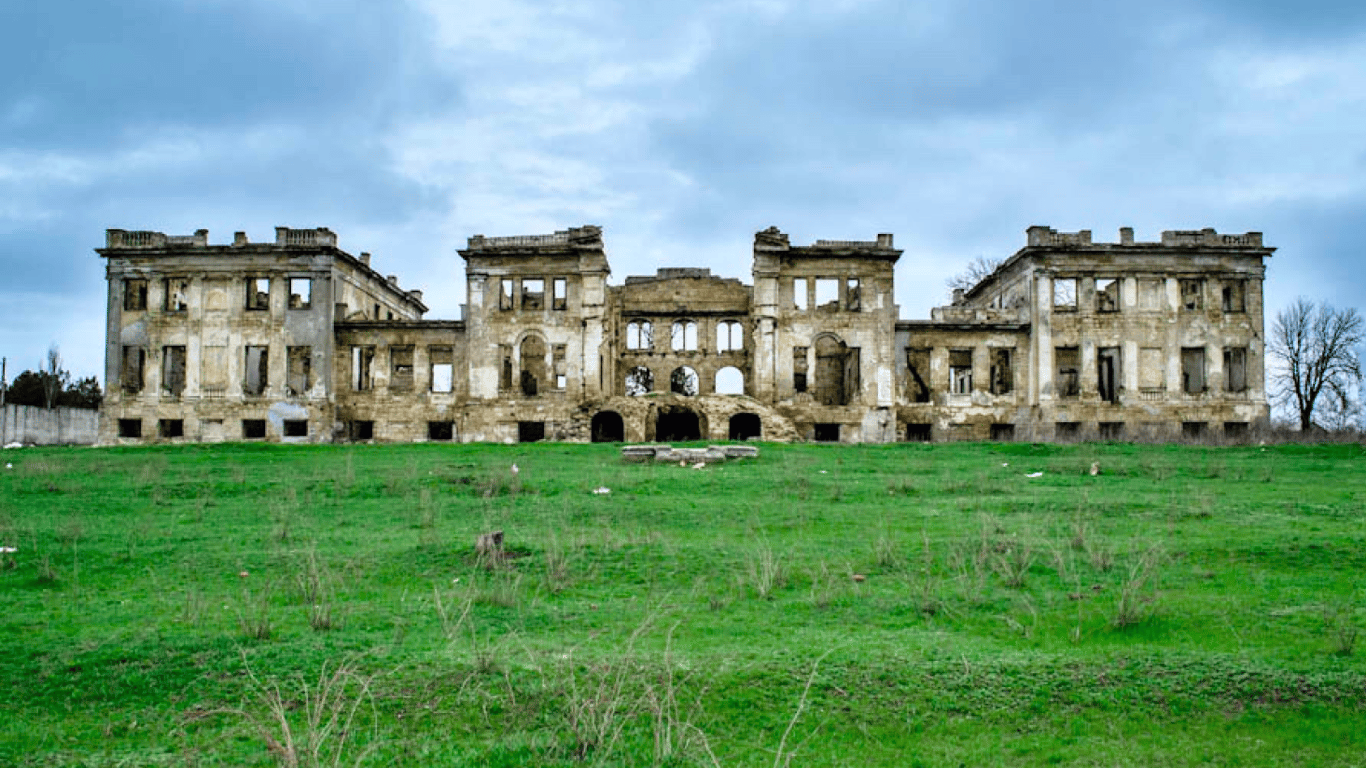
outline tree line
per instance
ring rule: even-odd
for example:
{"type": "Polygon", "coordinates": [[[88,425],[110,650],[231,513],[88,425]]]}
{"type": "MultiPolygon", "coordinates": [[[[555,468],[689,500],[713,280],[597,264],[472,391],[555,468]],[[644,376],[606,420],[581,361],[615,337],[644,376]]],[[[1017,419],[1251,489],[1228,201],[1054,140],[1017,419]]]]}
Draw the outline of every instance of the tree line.
{"type": "Polygon", "coordinates": [[[96,409],[100,407],[103,395],[98,379],[94,376],[75,379],[63,366],[59,349],[54,346],[49,349],[45,362],[36,370],[26,370],[17,375],[5,390],[5,403],[46,408],[65,407],[96,409]]]}

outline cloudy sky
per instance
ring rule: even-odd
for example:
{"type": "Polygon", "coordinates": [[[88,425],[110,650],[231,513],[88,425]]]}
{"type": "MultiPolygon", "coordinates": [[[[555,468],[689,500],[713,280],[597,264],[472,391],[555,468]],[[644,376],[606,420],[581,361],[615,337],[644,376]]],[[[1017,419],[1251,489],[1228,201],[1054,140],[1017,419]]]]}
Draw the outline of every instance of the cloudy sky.
{"type": "Polygon", "coordinates": [[[603,225],[615,282],[665,266],[701,266],[748,281],[753,232],[775,224],[800,244],[892,232],[904,252],[897,275],[902,317],[921,318],[945,299],[944,280],[976,255],[1006,256],[1021,246],[1029,224],[1093,230],[1097,240],[1114,241],[1121,225],[1152,241],[1164,229],[1259,230],[1279,250],[1268,271],[1268,318],[1299,293],[1366,310],[1358,237],[1366,201],[1366,3],[1332,1],[1150,0],[1144,3],[872,0],[506,1],[456,0],[71,0],[0,3],[0,25],[10,33],[0,52],[0,295],[6,310],[0,341],[11,374],[36,365],[55,342],[76,375],[102,373],[105,286],[98,248],[108,227],[184,234],[207,227],[212,243],[230,242],[235,229],[269,241],[276,225],[333,228],[349,252],[372,251],[377,268],[424,292],[433,318],[457,318],[463,296],[462,263],[455,251],[469,235],[541,234],[586,223],[603,225]]]}

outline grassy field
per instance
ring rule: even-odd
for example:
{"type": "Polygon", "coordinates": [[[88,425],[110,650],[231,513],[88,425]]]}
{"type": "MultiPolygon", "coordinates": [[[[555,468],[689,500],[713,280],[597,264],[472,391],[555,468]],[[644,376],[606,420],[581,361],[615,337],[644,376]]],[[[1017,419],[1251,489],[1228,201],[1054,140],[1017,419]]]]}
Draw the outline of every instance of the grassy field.
{"type": "Polygon", "coordinates": [[[760,459],[703,467],[622,464],[614,445],[205,446],[5,450],[0,504],[0,578],[0,765],[437,765],[900,766],[919,765],[1366,765],[1366,644],[1358,648],[1366,557],[1366,454],[1360,445],[1236,447],[992,444],[859,446],[763,445],[760,459]],[[480,556],[474,537],[492,529],[506,532],[504,557],[480,556]]]}

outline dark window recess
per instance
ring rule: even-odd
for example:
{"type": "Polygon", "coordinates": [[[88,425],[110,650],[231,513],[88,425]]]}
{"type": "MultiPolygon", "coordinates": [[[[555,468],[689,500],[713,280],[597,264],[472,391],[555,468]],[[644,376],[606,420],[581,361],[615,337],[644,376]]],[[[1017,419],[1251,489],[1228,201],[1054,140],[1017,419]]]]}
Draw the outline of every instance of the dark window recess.
{"type": "Polygon", "coordinates": [[[284,434],[285,437],[304,437],[308,436],[308,420],[286,420],[283,422],[284,434]]]}
{"type": "Polygon", "coordinates": [[[1098,434],[1101,440],[1120,440],[1124,438],[1125,426],[1124,422],[1100,422],[1098,425],[1098,434]]]}
{"type": "Polygon", "coordinates": [[[1246,391],[1247,387],[1246,365],[1247,361],[1247,348],[1240,347],[1238,348],[1225,348],[1224,353],[1225,390],[1229,392],[1236,393],[1246,391]]]}
{"type": "Polygon", "coordinates": [[[142,421],[139,419],[118,419],[118,436],[121,438],[142,438],[142,421]]]}
{"type": "Polygon", "coordinates": [[[1182,371],[1183,391],[1188,394],[1199,394],[1205,391],[1206,386],[1205,375],[1205,349],[1201,347],[1183,348],[1181,357],[1182,365],[1182,371]]]}
{"type": "Polygon", "coordinates": [[[1008,348],[995,348],[990,351],[990,392],[995,395],[1002,395],[1010,393],[1013,387],[1012,350],[1008,348]]]}
{"type": "Polygon", "coordinates": [[[932,438],[932,425],[928,423],[908,423],[906,426],[906,441],[911,442],[930,442],[932,438]]]}
{"type": "Polygon", "coordinates": [[[141,279],[133,280],[125,280],[124,287],[124,299],[123,308],[127,311],[141,311],[147,309],[147,281],[141,279]]]}
{"type": "Polygon", "coordinates": [[[268,278],[249,278],[246,283],[245,309],[255,311],[262,311],[269,310],[269,300],[270,282],[268,278]]]}
{"type": "Polygon", "coordinates": [[[245,353],[245,374],[243,388],[245,394],[258,396],[263,394],[268,384],[269,355],[267,346],[247,346],[245,353]]]}
{"type": "Polygon", "coordinates": [[[755,413],[738,413],[731,417],[729,423],[729,439],[739,441],[757,439],[761,438],[761,418],[755,413]]]}
{"type": "Polygon", "coordinates": [[[1203,439],[1207,433],[1207,422],[1182,422],[1182,434],[1183,438],[1192,439],[1203,439]]]}
{"type": "Polygon", "coordinates": [[[1058,397],[1075,397],[1079,395],[1080,370],[1079,351],[1077,347],[1058,347],[1055,351],[1056,372],[1055,377],[1055,389],[1058,397]]]}
{"type": "Polygon", "coordinates": [[[813,437],[816,442],[840,442],[840,424],[836,423],[817,423],[813,425],[813,437]]]}
{"type": "Polygon", "coordinates": [[[1061,421],[1055,423],[1055,438],[1062,440],[1076,440],[1080,435],[1080,422],[1072,421],[1061,421]]]}
{"type": "Polygon", "coordinates": [[[178,397],[182,394],[186,384],[186,346],[164,346],[163,350],[162,371],[162,389],[164,394],[178,397]]]}
{"type": "Polygon", "coordinates": [[[1015,434],[1015,424],[995,423],[991,425],[990,436],[993,441],[1013,441],[1015,434]]]}
{"type": "Polygon", "coordinates": [[[451,421],[430,421],[427,423],[428,431],[428,439],[432,441],[452,441],[454,438],[454,423],[451,421]]]}
{"type": "Polygon", "coordinates": [[[1119,404],[1120,383],[1122,379],[1121,354],[1121,348],[1116,347],[1099,348],[1097,360],[1097,389],[1101,400],[1115,404],[1119,404]]]}
{"type": "Polygon", "coordinates": [[[184,423],[182,419],[161,419],[158,423],[158,435],[162,438],[178,438],[184,436],[184,423]]]}
{"type": "Polygon", "coordinates": [[[918,403],[930,403],[930,358],[931,350],[927,348],[906,348],[906,357],[908,376],[908,392],[911,402],[918,403]]]}
{"type": "Polygon", "coordinates": [[[594,415],[591,422],[591,436],[592,442],[624,442],[624,422],[619,413],[612,411],[603,411],[594,415]]]}
{"type": "Polygon", "coordinates": [[[133,346],[123,346],[122,351],[121,382],[123,390],[128,393],[139,393],[143,388],[143,374],[146,352],[144,348],[133,346]]]}
{"type": "Polygon", "coordinates": [[[1249,433],[1249,423],[1231,421],[1223,423],[1224,437],[1230,440],[1239,440],[1246,439],[1249,433]]]}
{"type": "Polygon", "coordinates": [[[545,439],[545,422],[541,421],[518,421],[518,441],[522,443],[538,442],[545,439]]]}
{"type": "Polygon", "coordinates": [[[347,422],[347,431],[348,439],[352,441],[361,441],[372,440],[374,437],[374,422],[371,420],[354,420],[347,422]]]}
{"type": "Polygon", "coordinates": [[[242,422],[242,435],[244,439],[262,439],[266,437],[266,421],[263,419],[244,419],[242,422]]]}
{"type": "Polygon", "coordinates": [[[188,308],[189,280],[181,278],[169,278],[164,281],[164,309],[168,312],[185,312],[188,308]]]}

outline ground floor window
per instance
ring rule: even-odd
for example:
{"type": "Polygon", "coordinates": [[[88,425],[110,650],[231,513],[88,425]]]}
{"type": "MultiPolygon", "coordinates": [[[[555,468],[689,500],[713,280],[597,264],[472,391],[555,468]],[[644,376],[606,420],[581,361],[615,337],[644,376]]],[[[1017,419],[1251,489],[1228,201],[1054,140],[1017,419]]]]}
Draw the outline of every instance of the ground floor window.
{"type": "Polygon", "coordinates": [[[1248,436],[1249,426],[1249,422],[1240,422],[1230,421],[1223,424],[1224,435],[1226,439],[1239,440],[1244,439],[1248,436]]]}
{"type": "Polygon", "coordinates": [[[427,424],[428,440],[435,441],[452,441],[454,438],[454,425],[453,421],[429,421],[427,424]]]}
{"type": "Polygon", "coordinates": [[[932,425],[928,423],[908,423],[906,426],[906,441],[913,442],[930,442],[932,437],[932,425]]]}
{"type": "Polygon", "coordinates": [[[739,413],[732,416],[729,423],[729,439],[742,441],[761,438],[761,420],[757,414],[749,413],[739,413]]]}
{"type": "Polygon", "coordinates": [[[541,421],[518,421],[518,442],[525,443],[541,441],[545,439],[545,422],[541,421]]]}
{"type": "Polygon", "coordinates": [[[1099,437],[1103,440],[1121,440],[1124,436],[1125,426],[1123,422],[1100,422],[1098,426],[1098,431],[1099,437]]]}
{"type": "Polygon", "coordinates": [[[594,415],[591,424],[591,442],[624,442],[624,424],[621,415],[613,411],[603,411],[594,415]]]}
{"type": "Polygon", "coordinates": [[[370,420],[354,420],[347,423],[347,435],[349,440],[354,441],[365,441],[374,439],[374,421],[370,420]]]}
{"type": "Polygon", "coordinates": [[[990,435],[992,440],[997,441],[1013,441],[1015,434],[1015,424],[995,423],[991,425],[990,435]]]}
{"type": "Polygon", "coordinates": [[[182,419],[161,419],[158,423],[158,436],[164,438],[179,438],[184,436],[184,423],[182,419]]]}
{"type": "Polygon", "coordinates": [[[142,438],[142,421],[139,419],[118,419],[118,436],[121,438],[142,438]]]}
{"type": "Polygon", "coordinates": [[[308,433],[308,424],[307,420],[285,420],[283,424],[285,437],[307,437],[308,433]]]}
{"type": "Polygon", "coordinates": [[[264,419],[244,419],[242,422],[242,437],[245,439],[264,439],[266,436],[266,423],[264,419]]]}
{"type": "Polygon", "coordinates": [[[1207,422],[1182,422],[1182,437],[1188,439],[1203,439],[1207,433],[1207,422]]]}
{"type": "Polygon", "coordinates": [[[813,437],[816,442],[840,442],[840,429],[841,425],[837,423],[818,423],[813,425],[813,437]]]}
{"type": "Polygon", "coordinates": [[[1080,435],[1080,422],[1072,421],[1060,421],[1055,423],[1055,437],[1060,440],[1076,440],[1080,435]]]}

